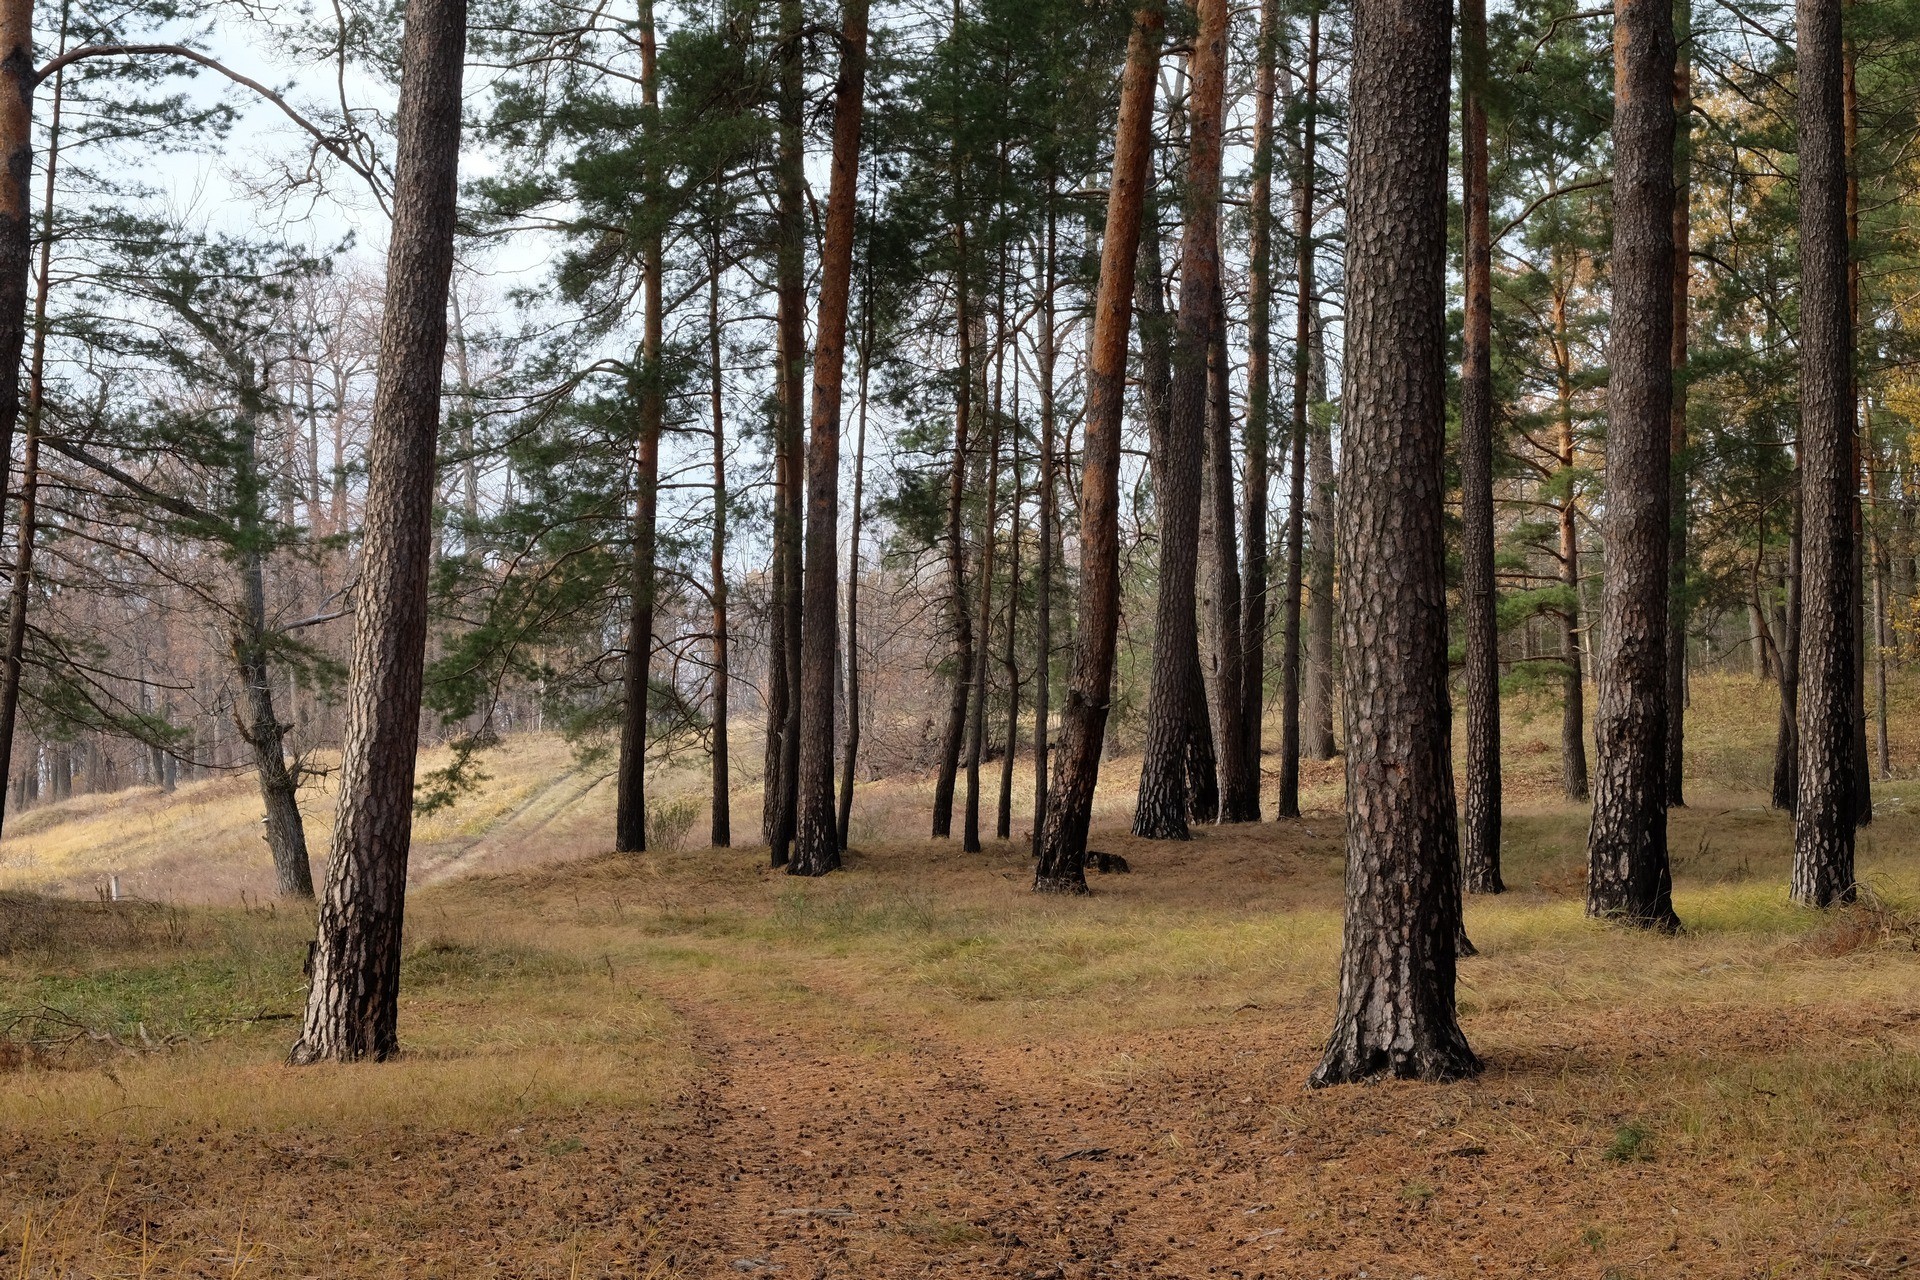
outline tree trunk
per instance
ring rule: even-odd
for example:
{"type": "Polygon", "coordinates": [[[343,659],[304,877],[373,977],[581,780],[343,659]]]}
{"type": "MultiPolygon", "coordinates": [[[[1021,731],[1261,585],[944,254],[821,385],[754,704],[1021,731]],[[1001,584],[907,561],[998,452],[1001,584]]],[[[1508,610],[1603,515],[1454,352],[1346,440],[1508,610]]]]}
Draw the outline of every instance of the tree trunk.
{"type": "Polygon", "coordinates": [[[1110,702],[1120,596],[1118,526],[1120,445],[1135,267],[1139,255],[1143,200],[1148,187],[1157,68],[1165,14],[1158,3],[1144,3],[1134,11],[1121,92],[1112,175],[1088,363],[1080,509],[1082,572],[1076,659],[1062,715],[1062,729],[1036,867],[1035,890],[1086,893],[1084,866],[1087,834],[1110,702]]]}
{"type": "Polygon", "coordinates": [[[708,334],[709,394],[713,448],[714,517],[710,558],[713,664],[710,841],[714,848],[725,848],[731,845],[729,731],[730,673],[728,595],[725,555],[727,546],[728,494],[726,462],[723,371],[721,359],[720,280],[723,263],[717,230],[711,239],[708,299],[708,334]]]}
{"type": "Polygon", "coordinates": [[[777,155],[775,169],[776,203],[776,490],[774,502],[774,556],[771,603],[763,823],[772,867],[785,866],[794,832],[797,787],[802,608],[802,490],[804,482],[803,399],[806,288],[805,249],[807,231],[804,150],[805,73],[803,55],[805,12],[800,0],[780,0],[779,13],[777,155]]]}
{"type": "MultiPolygon", "coordinates": [[[[19,378],[27,312],[25,302],[32,259],[28,186],[31,173],[31,110],[34,87],[31,0],[8,0],[0,15],[0,140],[13,178],[0,183],[0,513],[3,517],[15,429],[19,415],[19,378]]],[[[27,422],[4,655],[0,662],[0,788],[11,773],[36,534],[40,424],[44,406],[44,381],[54,190],[58,166],[65,70],[56,72],[43,196],[43,225],[33,309],[34,337],[28,391],[27,422]]],[[[4,791],[0,791],[0,825],[4,824],[4,791]]],[[[37,798],[37,762],[33,778],[37,798]]]]}
{"type": "Polygon", "coordinates": [[[1688,516],[1689,466],[1687,412],[1690,265],[1691,123],[1690,0],[1676,0],[1676,52],[1672,88],[1675,128],[1674,168],[1675,188],[1671,218],[1673,242],[1670,361],[1672,371],[1670,532],[1669,545],[1669,606],[1665,673],[1668,720],[1665,754],[1667,803],[1671,807],[1684,807],[1684,715],[1686,703],[1686,659],[1690,604],[1688,582],[1688,516]]]}
{"type": "Polygon", "coordinates": [[[1792,814],[1797,804],[1799,756],[1799,681],[1801,650],[1803,537],[1803,511],[1802,464],[1795,465],[1793,499],[1794,507],[1789,549],[1786,592],[1786,614],[1779,654],[1780,712],[1777,731],[1771,793],[1772,806],[1792,814]]]}
{"type": "Polygon", "coordinates": [[[1346,906],[1338,1007],[1324,1055],[1310,1082],[1317,1086],[1388,1076],[1442,1081],[1472,1074],[1480,1066],[1458,1025],[1454,999],[1460,898],[1448,687],[1444,554],[1446,164],[1448,155],[1450,6],[1445,0],[1357,0],[1353,13],[1346,281],[1345,482],[1340,496],[1341,630],[1349,677],[1343,685],[1347,748],[1346,906]]]}
{"type": "Polygon", "coordinates": [[[837,829],[840,851],[848,849],[852,800],[861,731],[861,715],[858,652],[858,594],[862,525],[863,491],[869,380],[873,338],[872,293],[870,276],[863,287],[863,324],[859,354],[860,362],[856,451],[850,537],[850,561],[847,586],[846,665],[847,724],[841,773],[837,829]]]}
{"type": "Polygon", "coordinates": [[[1857,590],[1854,514],[1856,481],[1847,193],[1840,0],[1800,0],[1796,6],[1800,214],[1800,448],[1802,475],[1802,608],[1798,703],[1798,787],[1791,894],[1795,902],[1821,908],[1854,899],[1855,705],[1858,688],[1853,598],[1857,590]]]}
{"type": "MultiPolygon", "coordinates": [[[[1851,473],[1856,482],[1848,499],[1853,540],[1850,573],[1851,624],[1855,643],[1853,724],[1854,754],[1853,780],[1856,826],[1867,826],[1873,821],[1872,776],[1867,744],[1865,686],[1866,661],[1864,527],[1858,480],[1863,476],[1862,426],[1870,417],[1870,410],[1863,411],[1861,424],[1854,421],[1855,399],[1849,398],[1851,473]]],[[[1843,170],[1845,175],[1845,227],[1849,249],[1848,278],[1849,358],[1860,323],[1860,267],[1850,248],[1859,241],[1859,189],[1857,169],[1857,97],[1852,43],[1842,35],[1843,170]]],[[[1849,397],[1857,397],[1857,388],[1849,376],[1849,397]]]]}
{"type": "MultiPolygon", "coordinates": [[[[645,851],[647,814],[645,781],[651,657],[657,576],[655,565],[660,442],[664,413],[662,354],[662,275],[664,262],[661,232],[656,228],[648,234],[642,249],[643,291],[643,335],[638,374],[629,380],[637,411],[628,644],[623,673],[623,717],[618,763],[615,850],[621,852],[645,851]]],[[[656,127],[658,108],[653,0],[639,0],[642,89],[649,127],[656,127]]],[[[643,162],[642,185],[653,182],[650,166],[643,162]]]]}
{"type": "MultiPolygon", "coordinates": [[[[1331,761],[1338,753],[1333,727],[1333,711],[1336,695],[1334,676],[1335,493],[1336,488],[1331,419],[1323,417],[1318,421],[1309,419],[1308,531],[1306,553],[1306,663],[1302,715],[1303,746],[1308,759],[1331,761]]],[[[1316,404],[1326,402],[1324,324],[1315,307],[1310,391],[1316,404]]]]}
{"type": "Polygon", "coordinates": [[[235,727],[252,753],[265,816],[265,835],[275,867],[278,891],[283,896],[312,900],[314,892],[307,842],[297,800],[297,778],[287,763],[284,750],[285,726],[276,717],[267,652],[267,617],[259,499],[261,491],[256,462],[256,413],[263,398],[255,386],[242,385],[241,439],[236,480],[240,550],[238,611],[230,633],[230,651],[245,706],[235,705],[235,727]]]}
{"type": "MultiPolygon", "coordinates": [[[[1883,520],[1881,516],[1881,488],[1870,472],[1869,479],[1875,517],[1872,530],[1873,621],[1875,698],[1875,729],[1878,778],[1891,781],[1888,723],[1888,694],[1887,655],[1888,651],[1887,584],[1889,569],[1883,520]]],[[[1870,423],[1865,436],[1872,441],[1870,423]]]]}
{"type": "Polygon", "coordinates": [[[1009,522],[1009,549],[1007,619],[1001,665],[1007,690],[1006,721],[996,813],[996,837],[1003,841],[1011,839],[1012,791],[1019,724],[1020,688],[1016,639],[1020,565],[1022,493],[1016,433],[1013,463],[1015,486],[1009,522]]]}
{"type": "Polygon", "coordinates": [[[454,238],[466,11],[465,0],[409,0],[402,48],[393,208],[376,388],[369,437],[363,543],[334,842],[312,959],[312,982],[301,1036],[291,1052],[292,1061],[388,1059],[398,1052],[397,1009],[403,914],[426,635],[431,513],[454,238]]]}
{"type": "Polygon", "coordinates": [[[1268,551],[1271,434],[1272,187],[1275,155],[1274,120],[1277,91],[1279,0],[1262,0],[1256,59],[1255,101],[1248,257],[1247,412],[1244,428],[1244,523],[1245,551],[1240,614],[1241,684],[1245,765],[1254,782],[1254,794],[1246,815],[1251,822],[1260,819],[1258,788],[1261,776],[1270,565],[1268,551]]]}
{"type": "Polygon", "coordinates": [[[1058,523],[1054,412],[1056,349],[1056,221],[1054,180],[1049,177],[1046,211],[1046,233],[1038,349],[1041,441],[1037,579],[1036,586],[1036,633],[1033,830],[1032,845],[1035,857],[1040,855],[1049,806],[1048,781],[1052,642],[1051,626],[1054,554],[1054,531],[1058,523]]]}
{"type": "Polygon", "coordinates": [[[834,788],[834,687],[839,579],[837,557],[839,530],[840,418],[857,203],[868,28],[868,0],[845,0],[835,103],[829,196],[821,258],[808,464],[808,498],[797,833],[788,874],[819,876],[840,867],[840,844],[834,788]]]}
{"type": "Polygon", "coordinates": [[[1671,0],[1615,0],[1613,314],[1645,319],[1611,328],[1606,459],[1608,486],[1596,735],[1598,764],[1589,841],[1588,914],[1645,927],[1676,930],[1666,838],[1666,662],[1671,473],[1674,147],[1673,85],[1675,57],[1671,0]]]}
{"type": "Polygon", "coordinates": [[[1303,582],[1305,471],[1308,404],[1308,371],[1315,283],[1313,233],[1315,214],[1314,193],[1320,16],[1316,7],[1309,20],[1304,113],[1294,199],[1296,251],[1296,315],[1289,509],[1287,524],[1287,571],[1282,624],[1282,737],[1277,817],[1299,818],[1299,780],[1301,689],[1301,615],[1303,582]]]}
{"type": "Polygon", "coordinates": [[[1558,552],[1563,600],[1558,611],[1563,675],[1562,755],[1564,792],[1569,800],[1583,803],[1589,796],[1585,729],[1583,664],[1580,641],[1582,587],[1576,501],[1571,473],[1576,461],[1576,440],[1572,409],[1571,353],[1566,328],[1564,290],[1557,286],[1552,309],[1557,382],[1556,396],[1559,425],[1557,482],[1565,487],[1558,497],[1558,552]]]}
{"type": "Polygon", "coordinates": [[[1230,382],[1223,298],[1216,292],[1214,326],[1209,343],[1209,372],[1205,451],[1213,542],[1213,578],[1210,599],[1217,697],[1212,717],[1212,741],[1215,746],[1218,820],[1226,824],[1259,820],[1259,778],[1256,758],[1248,757],[1242,658],[1242,589],[1235,521],[1230,382]]]}
{"type": "Polygon", "coordinates": [[[1460,399],[1459,467],[1461,476],[1463,611],[1466,644],[1464,682],[1467,705],[1466,790],[1463,829],[1463,877],[1469,893],[1503,892],[1500,855],[1501,817],[1500,703],[1492,474],[1491,289],[1487,123],[1484,101],[1487,67],[1485,0],[1461,0],[1462,168],[1465,219],[1464,328],[1460,399]]]}
{"type": "Polygon", "coordinates": [[[981,523],[981,555],[975,583],[976,617],[971,677],[972,687],[965,755],[966,789],[963,818],[962,850],[971,853],[983,851],[980,836],[980,766],[983,753],[990,664],[994,561],[996,554],[1001,435],[1001,418],[996,404],[989,416],[988,439],[984,453],[986,465],[984,514],[981,523]]]}
{"type": "Polygon", "coordinates": [[[954,638],[952,682],[946,729],[943,738],[933,806],[932,834],[939,839],[951,835],[951,811],[960,758],[965,736],[974,662],[974,640],[966,590],[966,549],[962,530],[972,402],[974,351],[965,212],[960,200],[956,143],[956,333],[960,367],[956,398],[953,462],[949,478],[946,531],[949,587],[948,612],[954,638]]]}
{"type": "Polygon", "coordinates": [[[1158,515],[1160,540],[1155,633],[1145,749],[1133,830],[1138,837],[1161,839],[1188,839],[1187,755],[1197,709],[1194,695],[1198,686],[1196,592],[1201,467],[1207,407],[1208,344],[1212,334],[1219,276],[1218,208],[1227,44],[1226,0],[1197,0],[1198,31],[1195,37],[1188,113],[1190,134],[1185,226],[1182,249],[1181,302],[1175,337],[1174,373],[1158,515]]]}

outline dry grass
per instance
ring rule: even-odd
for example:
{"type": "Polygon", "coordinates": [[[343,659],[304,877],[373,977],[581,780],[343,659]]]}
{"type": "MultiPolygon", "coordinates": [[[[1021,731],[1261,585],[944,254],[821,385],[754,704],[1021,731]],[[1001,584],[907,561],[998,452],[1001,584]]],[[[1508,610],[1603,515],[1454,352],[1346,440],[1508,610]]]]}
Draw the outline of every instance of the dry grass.
{"type": "MultiPolygon", "coordinates": [[[[1136,842],[1114,823],[1130,785],[1115,769],[1096,842],[1134,865],[1081,902],[1034,897],[1018,842],[975,857],[897,832],[925,821],[921,783],[867,784],[846,873],[814,882],[768,873],[757,849],[604,857],[587,840],[603,788],[567,775],[565,753],[535,742],[499,758],[489,811],[436,818],[428,857],[452,876],[411,896],[399,1063],[322,1071],[282,1067],[310,923],[297,911],[0,897],[0,1154],[0,1276],[183,1275],[710,1276],[781,1267],[780,1275],[1670,1276],[1900,1275],[1920,1256],[1912,1135],[1920,1117],[1920,838],[1915,783],[1886,783],[1860,849],[1869,902],[1822,916],[1786,904],[1789,826],[1736,776],[1698,771],[1693,807],[1673,815],[1678,939],[1602,928],[1580,914],[1585,813],[1525,784],[1532,735],[1558,733],[1548,714],[1509,733],[1518,774],[1505,852],[1513,893],[1469,904],[1468,929],[1483,953],[1461,968],[1461,1016],[1489,1070],[1467,1085],[1304,1090],[1331,1006],[1339,936],[1340,846],[1331,780],[1314,773],[1305,823],[1204,831],[1186,846],[1136,842]]],[[[1772,711],[1733,682],[1695,689],[1696,759],[1762,755],[1772,711]]],[[[8,843],[8,855],[65,827],[115,820],[75,804],[75,814],[8,843]]]]}

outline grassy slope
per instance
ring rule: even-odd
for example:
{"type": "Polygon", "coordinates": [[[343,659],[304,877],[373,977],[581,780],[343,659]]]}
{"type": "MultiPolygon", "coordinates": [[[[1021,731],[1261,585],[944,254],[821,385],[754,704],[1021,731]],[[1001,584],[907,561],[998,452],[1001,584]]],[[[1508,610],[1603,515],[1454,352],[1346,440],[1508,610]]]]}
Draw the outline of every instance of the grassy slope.
{"type": "MultiPolygon", "coordinates": [[[[1772,708],[1746,681],[1696,691],[1694,806],[1673,818],[1681,939],[1652,938],[1591,925],[1579,913],[1584,813],[1553,798],[1555,715],[1513,718],[1508,897],[1469,904],[1469,929],[1484,953],[1462,967],[1461,1012],[1490,1070],[1470,1085],[1305,1092],[1301,1086],[1327,1022],[1338,941],[1339,847],[1331,778],[1314,774],[1320,809],[1299,825],[1208,831],[1190,846],[1148,845],[1111,829],[1097,841],[1136,864],[1082,903],[1034,899],[1016,849],[976,857],[907,837],[859,841],[847,874],[812,883],[766,874],[755,849],[577,860],[424,886],[411,901],[400,1063],[340,1070],[282,1068],[309,924],[299,911],[0,899],[0,1027],[14,1021],[0,1050],[0,1274],[712,1275],[764,1256],[795,1274],[1338,1275],[1891,1275],[1920,1255],[1910,1135],[1920,1115],[1920,938],[1905,907],[1920,900],[1913,783],[1880,787],[1880,820],[1862,835],[1862,872],[1890,908],[1815,918],[1784,903],[1789,828],[1750,787],[1763,775],[1772,708]],[[878,1127],[851,1113],[820,1131],[830,1083],[889,1113],[878,1127]],[[819,1204],[853,1206],[826,1221],[780,1215],[819,1204]],[[985,1141],[983,1111],[1019,1119],[985,1141]],[[1052,1174],[1061,1150],[1104,1153],[1052,1174]]],[[[590,851],[597,794],[550,791],[569,763],[553,744],[525,743],[500,762],[492,789],[422,833],[432,861],[480,869],[590,851]]],[[[88,823],[109,825],[129,861],[138,838],[189,884],[187,852],[239,864],[242,800],[209,784],[139,818],[88,807],[21,836],[85,889],[88,823]]],[[[877,783],[869,822],[919,826],[917,788],[877,783]]]]}

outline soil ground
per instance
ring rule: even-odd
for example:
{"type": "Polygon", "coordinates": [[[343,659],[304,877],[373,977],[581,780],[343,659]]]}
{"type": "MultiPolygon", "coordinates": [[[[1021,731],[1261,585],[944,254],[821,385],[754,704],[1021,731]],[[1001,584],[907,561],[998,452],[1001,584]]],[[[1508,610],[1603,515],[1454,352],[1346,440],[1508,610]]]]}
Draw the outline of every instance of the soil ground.
{"type": "Polygon", "coordinates": [[[1585,810],[1523,787],[1510,806],[1506,855],[1512,894],[1470,902],[1467,925],[1482,954],[1462,963],[1461,1018],[1487,1070],[1464,1084],[1304,1088],[1330,1019],[1340,923],[1339,814],[1325,807],[1298,823],[1207,830],[1188,845],[1140,842],[1109,828],[1094,843],[1132,863],[1079,902],[1034,897],[1018,841],[969,858],[947,841],[858,840],[844,875],[802,882],[763,868],[764,850],[682,850],[434,876],[411,897],[399,1062],[302,1070],[283,1066],[311,917],[281,908],[0,897],[0,1276],[1031,1277],[1902,1276],[1920,1271],[1920,947],[1919,785],[1890,782],[1861,844],[1870,905],[1821,916],[1785,904],[1789,827],[1749,789],[1704,786],[1673,822],[1680,938],[1595,926],[1579,909],[1585,810]]]}

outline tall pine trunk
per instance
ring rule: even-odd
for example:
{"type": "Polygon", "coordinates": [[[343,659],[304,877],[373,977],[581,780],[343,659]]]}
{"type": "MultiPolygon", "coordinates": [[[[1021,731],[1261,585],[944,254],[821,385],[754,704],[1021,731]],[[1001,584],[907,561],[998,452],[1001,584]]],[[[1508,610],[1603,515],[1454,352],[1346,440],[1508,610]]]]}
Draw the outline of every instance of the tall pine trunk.
{"type": "Polygon", "coordinates": [[[1557,498],[1558,559],[1563,597],[1558,610],[1563,702],[1561,737],[1564,793],[1569,800],[1583,802],[1589,798],[1588,766],[1586,748],[1583,661],[1580,642],[1582,588],[1577,506],[1572,471],[1578,456],[1572,402],[1572,364],[1566,325],[1566,301],[1564,289],[1557,285],[1552,308],[1556,370],[1556,402],[1558,422],[1557,482],[1563,487],[1557,498]]]}
{"type": "Polygon", "coordinates": [[[1799,756],[1799,702],[1800,644],[1802,615],[1803,511],[1802,464],[1797,461],[1792,484],[1793,515],[1788,554],[1785,613],[1779,647],[1780,711],[1777,728],[1771,787],[1772,806],[1792,814],[1797,803],[1799,756]]]}
{"type": "MultiPolygon", "coordinates": [[[[623,716],[617,775],[615,850],[621,853],[646,850],[646,807],[645,780],[651,658],[656,590],[657,502],[664,391],[661,363],[663,243],[658,227],[648,231],[642,247],[643,295],[643,336],[637,373],[630,377],[631,393],[637,408],[628,641],[623,677],[623,716]]],[[[656,126],[658,97],[652,0],[639,0],[639,32],[643,96],[650,128],[656,126]]],[[[643,164],[642,183],[652,182],[651,166],[643,164]]]]}
{"type": "Polygon", "coordinates": [[[1244,431],[1244,562],[1240,616],[1242,726],[1246,764],[1256,785],[1247,820],[1258,820],[1264,710],[1269,582],[1269,482],[1273,404],[1271,384],[1272,240],[1272,197],[1275,154],[1274,121],[1277,92],[1279,0],[1262,0],[1256,64],[1252,176],[1249,203],[1247,363],[1247,410],[1244,431]]]}
{"type": "Polygon", "coordinates": [[[1041,443],[1038,514],[1038,561],[1036,569],[1036,664],[1035,668],[1033,846],[1035,857],[1039,856],[1049,805],[1048,775],[1052,662],[1052,615],[1054,560],[1054,531],[1058,523],[1055,426],[1056,318],[1056,221],[1054,181],[1050,175],[1048,187],[1038,359],[1041,443]]]}
{"type": "MultiPolygon", "coordinates": [[[[1337,756],[1337,745],[1333,730],[1333,711],[1337,694],[1334,678],[1335,493],[1336,482],[1330,417],[1309,421],[1308,522],[1306,554],[1306,648],[1302,716],[1303,749],[1308,758],[1325,762],[1337,756]]],[[[1315,403],[1326,401],[1325,324],[1315,308],[1309,389],[1315,403]]]]}
{"type": "Polygon", "coordinates": [[[1218,296],[1219,264],[1218,211],[1227,45],[1226,0],[1198,0],[1189,104],[1189,159],[1181,274],[1181,298],[1175,333],[1174,370],[1158,515],[1160,539],[1154,645],[1147,717],[1147,735],[1133,831],[1144,838],[1187,839],[1189,814],[1188,755],[1196,718],[1206,705],[1197,665],[1197,574],[1201,467],[1207,409],[1208,351],[1218,296]]]}
{"type": "Polygon", "coordinates": [[[1606,454],[1607,510],[1596,726],[1597,764],[1589,840],[1588,913],[1644,927],[1675,929],[1666,829],[1666,671],[1672,386],[1671,360],[1674,169],[1674,45],[1671,0],[1616,0],[1612,288],[1614,323],[1609,334],[1610,371],[1606,454]]]}
{"type": "Polygon", "coordinates": [[[775,181],[776,407],[774,537],[769,628],[769,668],[766,701],[767,724],[763,793],[763,832],[774,868],[786,865],[794,832],[798,761],[798,732],[802,598],[802,490],[804,483],[803,393],[806,287],[805,267],[806,201],[804,170],[805,71],[803,56],[805,12],[800,0],[780,0],[775,181]]]}
{"type": "Polygon", "coordinates": [[[717,229],[711,239],[708,290],[708,346],[709,404],[713,445],[713,491],[714,513],[710,551],[712,658],[713,664],[710,839],[713,848],[729,848],[731,841],[729,734],[730,648],[727,577],[725,563],[727,544],[728,498],[723,368],[721,358],[720,282],[722,260],[717,229]]]}
{"type": "Polygon", "coordinates": [[[964,205],[961,201],[957,142],[955,160],[956,207],[955,250],[956,334],[959,360],[953,456],[948,482],[946,525],[949,623],[953,633],[952,676],[946,728],[943,735],[933,804],[932,835],[938,838],[950,837],[953,799],[966,728],[974,662],[973,623],[968,609],[966,555],[963,521],[973,393],[973,324],[967,254],[968,246],[964,205]]]}
{"type": "Polygon", "coordinates": [[[1299,762],[1301,751],[1301,619],[1304,565],[1305,479],[1309,365],[1315,283],[1313,231],[1315,218],[1314,183],[1316,152],[1320,16],[1316,8],[1310,16],[1301,140],[1294,195],[1296,253],[1296,316],[1289,474],[1290,488],[1287,528],[1287,570],[1282,623],[1282,734],[1277,816],[1284,818],[1299,818],[1299,762]]]}
{"type": "Polygon", "coordinates": [[[1250,758],[1244,722],[1245,706],[1242,642],[1242,586],[1236,538],[1230,390],[1231,373],[1226,340],[1224,300],[1216,289],[1213,330],[1208,345],[1208,407],[1205,432],[1206,492],[1210,503],[1213,577],[1209,599],[1216,693],[1211,729],[1215,748],[1218,820],[1226,824],[1259,820],[1257,758],[1250,758]]]}
{"type": "Polygon", "coordinates": [[[1854,597],[1857,587],[1854,516],[1856,481],[1847,191],[1840,0],[1800,0],[1796,6],[1800,217],[1800,366],[1802,505],[1802,607],[1798,700],[1798,784],[1791,891],[1794,901],[1820,908],[1853,899],[1856,787],[1855,702],[1858,695],[1854,597]]]}
{"type": "Polygon", "coordinates": [[[1480,1066],[1457,1023],[1455,989],[1460,896],[1448,689],[1444,546],[1446,165],[1448,159],[1450,4],[1445,0],[1358,0],[1354,7],[1346,279],[1345,482],[1340,496],[1341,628],[1348,675],[1342,686],[1347,738],[1346,908],[1337,1013],[1314,1086],[1383,1076],[1443,1080],[1469,1075],[1480,1066]]]}
{"type": "Polygon", "coordinates": [[[311,986],[301,1035],[290,1054],[294,1063],[390,1058],[398,1052],[397,1005],[404,905],[426,636],[431,516],[454,238],[467,8],[464,0],[409,0],[402,46],[393,206],[376,386],[368,444],[368,472],[354,639],[333,846],[311,962],[311,986]]]}
{"type": "Polygon", "coordinates": [[[1485,105],[1487,62],[1485,0],[1461,0],[1462,160],[1465,230],[1463,355],[1460,378],[1459,466],[1461,478],[1463,607],[1465,636],[1464,686],[1467,703],[1466,791],[1463,820],[1463,877],[1469,893],[1498,893],[1504,890],[1501,868],[1501,734],[1493,488],[1493,416],[1491,370],[1491,242],[1489,214],[1487,119],[1485,105]]]}
{"type": "Polygon", "coordinates": [[[868,0],[845,0],[835,100],[829,195],[821,257],[808,462],[808,498],[802,651],[800,760],[796,835],[788,874],[819,876],[839,867],[841,849],[835,801],[835,686],[839,580],[837,554],[839,531],[840,420],[857,202],[868,30],[868,0]]]}
{"type": "Polygon", "coordinates": [[[1684,729],[1687,698],[1687,639],[1689,620],[1688,551],[1689,452],[1687,418],[1687,394],[1690,280],[1691,119],[1690,0],[1676,0],[1676,54],[1672,88],[1675,122],[1673,228],[1672,330],[1670,352],[1673,394],[1670,422],[1672,462],[1669,558],[1669,612],[1666,657],[1668,728],[1665,749],[1667,804],[1684,808],[1684,729]]]}
{"type": "Polygon", "coordinates": [[[1080,499],[1082,576],[1076,658],[1063,709],[1061,737],[1039,846],[1035,891],[1087,892],[1084,871],[1087,835],[1110,703],[1119,609],[1119,475],[1129,333],[1144,199],[1148,187],[1157,68],[1165,16],[1157,0],[1149,0],[1134,11],[1121,91],[1112,174],[1089,353],[1080,499]]]}
{"type": "Polygon", "coordinates": [[[847,581],[846,676],[847,724],[843,749],[837,823],[838,842],[842,853],[848,848],[853,791],[861,734],[861,700],[858,633],[858,590],[861,567],[861,544],[869,380],[873,339],[872,291],[870,274],[863,287],[863,323],[859,350],[860,368],[858,388],[857,433],[849,546],[850,558],[847,581]]]}

